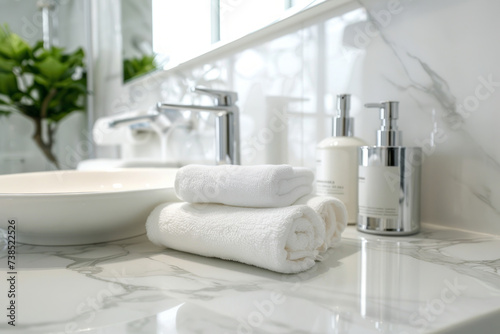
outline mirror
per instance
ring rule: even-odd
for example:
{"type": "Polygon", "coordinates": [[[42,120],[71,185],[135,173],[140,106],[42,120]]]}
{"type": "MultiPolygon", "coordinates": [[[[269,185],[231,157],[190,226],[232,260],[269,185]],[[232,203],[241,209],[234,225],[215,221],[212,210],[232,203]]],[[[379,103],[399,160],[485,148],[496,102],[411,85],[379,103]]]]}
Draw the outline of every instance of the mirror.
{"type": "Polygon", "coordinates": [[[152,46],[153,46],[152,7],[152,0],[139,1],[129,0],[121,0],[121,20],[122,42],[123,72],[123,80],[126,81],[157,69],[158,58],[156,59],[152,46]]]}
{"type": "Polygon", "coordinates": [[[282,0],[278,1],[258,0],[192,0],[176,1],[154,0],[121,0],[121,14],[123,57],[124,61],[124,82],[157,69],[170,68],[202,54],[219,46],[226,44],[283,19],[319,3],[325,0],[282,0]]]}

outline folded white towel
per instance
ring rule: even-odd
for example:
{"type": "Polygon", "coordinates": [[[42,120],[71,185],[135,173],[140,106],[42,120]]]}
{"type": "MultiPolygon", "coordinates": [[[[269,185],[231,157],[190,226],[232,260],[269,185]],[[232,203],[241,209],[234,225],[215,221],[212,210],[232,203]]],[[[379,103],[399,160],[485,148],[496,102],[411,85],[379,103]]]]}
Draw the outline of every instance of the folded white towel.
{"type": "Polygon", "coordinates": [[[217,204],[194,204],[183,202],[163,204],[155,208],[148,218],[146,223],[147,235],[153,243],[175,249],[205,256],[231,260],[253,265],[282,273],[295,273],[306,270],[312,267],[318,254],[318,248],[323,244],[325,231],[319,215],[311,208],[305,205],[300,205],[278,208],[242,208],[217,204]]]}
{"type": "Polygon", "coordinates": [[[345,204],[337,198],[329,196],[322,196],[308,195],[301,198],[293,204],[298,205],[307,205],[316,211],[323,220],[325,227],[325,237],[323,245],[319,248],[319,252],[323,252],[332,247],[336,247],[340,242],[342,233],[345,229],[347,225],[347,210],[345,204]]]}
{"type": "Polygon", "coordinates": [[[175,190],[179,198],[190,203],[217,203],[235,206],[252,207],[281,207],[293,204],[296,200],[312,191],[312,182],[314,178],[312,171],[302,167],[294,167],[287,165],[262,165],[250,166],[228,165],[217,166],[195,165],[189,165],[180,169],[177,173],[175,183],[175,190]]]}

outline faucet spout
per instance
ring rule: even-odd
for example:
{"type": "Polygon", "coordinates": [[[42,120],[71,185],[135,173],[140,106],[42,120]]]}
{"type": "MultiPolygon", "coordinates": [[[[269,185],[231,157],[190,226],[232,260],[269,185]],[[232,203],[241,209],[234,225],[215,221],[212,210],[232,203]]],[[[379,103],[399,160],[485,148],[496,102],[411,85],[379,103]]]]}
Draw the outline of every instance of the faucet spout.
{"type": "Polygon", "coordinates": [[[156,109],[161,113],[171,109],[180,110],[187,110],[199,112],[209,112],[216,114],[216,122],[215,126],[216,130],[215,140],[216,152],[216,164],[240,164],[240,149],[239,126],[239,108],[234,104],[237,100],[237,93],[225,91],[197,88],[195,88],[195,92],[209,95],[215,98],[215,106],[188,105],[165,103],[159,102],[156,109]]]}
{"type": "Polygon", "coordinates": [[[167,103],[163,103],[161,102],[157,104],[157,109],[161,111],[170,109],[181,110],[199,111],[204,112],[212,112],[217,114],[230,112],[227,107],[219,106],[211,106],[189,105],[175,104],[167,103]]]}
{"type": "Polygon", "coordinates": [[[150,113],[148,114],[135,116],[122,118],[113,120],[109,122],[109,127],[111,128],[116,127],[122,124],[132,124],[137,122],[138,121],[149,120],[154,121],[159,115],[159,113],[150,113]]]}

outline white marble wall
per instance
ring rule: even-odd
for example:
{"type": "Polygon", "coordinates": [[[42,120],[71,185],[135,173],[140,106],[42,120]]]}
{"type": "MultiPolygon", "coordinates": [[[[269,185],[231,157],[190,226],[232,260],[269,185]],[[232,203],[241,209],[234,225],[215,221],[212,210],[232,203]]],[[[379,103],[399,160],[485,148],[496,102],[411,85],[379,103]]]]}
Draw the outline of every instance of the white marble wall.
{"type": "Polygon", "coordinates": [[[147,79],[162,92],[153,96],[147,94],[133,101],[134,107],[148,104],[157,97],[174,101],[188,100],[187,86],[198,85],[237,91],[240,97],[243,164],[288,162],[293,164],[314,167],[315,144],[330,133],[330,119],[336,94],[349,93],[353,95],[353,115],[356,119],[355,133],[373,145],[379,123],[377,111],[363,107],[363,103],[390,100],[400,100],[400,127],[404,132],[404,145],[424,147],[422,197],[422,217],[425,222],[490,233],[500,234],[500,150],[497,144],[500,138],[495,126],[500,124],[500,115],[495,108],[500,102],[500,49],[495,37],[500,28],[500,3],[493,0],[432,1],[428,0],[352,1],[311,22],[306,22],[294,31],[233,54],[229,54],[209,64],[200,64],[147,79]]]}

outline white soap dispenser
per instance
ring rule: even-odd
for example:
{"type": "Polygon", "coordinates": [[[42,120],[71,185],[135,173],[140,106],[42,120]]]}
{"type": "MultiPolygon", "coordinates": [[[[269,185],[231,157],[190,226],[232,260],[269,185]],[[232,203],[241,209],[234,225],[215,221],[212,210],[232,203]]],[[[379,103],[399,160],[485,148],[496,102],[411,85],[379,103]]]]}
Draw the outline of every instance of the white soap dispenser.
{"type": "Polygon", "coordinates": [[[316,154],[316,194],[321,195],[334,196],[340,200],[346,205],[348,216],[348,223],[353,224],[357,223],[358,195],[358,149],[360,146],[367,145],[363,140],[353,136],[354,119],[349,117],[350,103],[350,95],[347,94],[337,95],[337,109],[335,117],[333,118],[332,131],[333,136],[325,139],[317,145],[316,154]]]}
{"type": "Polygon", "coordinates": [[[359,149],[359,205],[358,230],[367,233],[383,235],[410,235],[418,232],[420,228],[420,181],[422,158],[422,149],[418,147],[402,147],[402,135],[397,126],[397,120],[399,116],[399,103],[395,101],[387,101],[376,104],[371,103],[364,106],[371,108],[376,108],[380,109],[381,128],[377,132],[377,146],[364,146],[359,149]]]}

